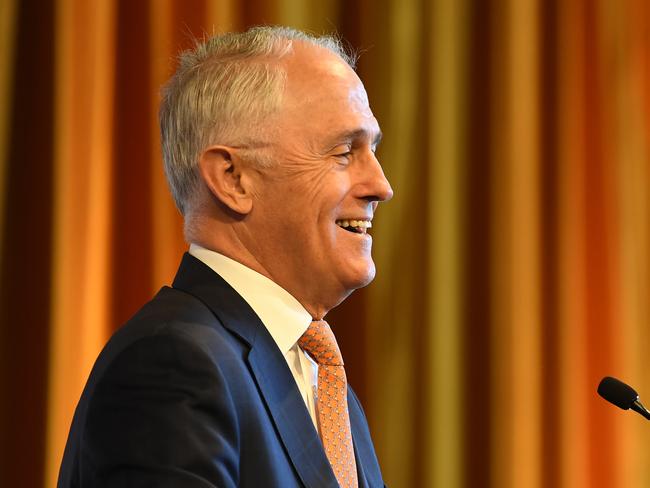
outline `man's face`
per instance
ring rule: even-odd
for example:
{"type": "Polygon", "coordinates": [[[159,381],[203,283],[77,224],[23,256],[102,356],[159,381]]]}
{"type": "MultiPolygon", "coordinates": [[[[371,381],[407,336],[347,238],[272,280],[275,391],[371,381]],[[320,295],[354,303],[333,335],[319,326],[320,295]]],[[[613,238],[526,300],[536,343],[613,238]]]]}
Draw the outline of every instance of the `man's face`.
{"type": "Polygon", "coordinates": [[[375,156],[375,150],[380,138],[379,126],[370,109],[366,92],[357,75],[338,57],[323,49],[294,42],[294,52],[287,62],[287,81],[282,110],[270,120],[274,139],[271,144],[271,153],[275,166],[256,175],[253,209],[248,217],[250,236],[256,249],[253,254],[272,279],[289,291],[315,316],[322,315],[356,289],[365,286],[375,277],[375,267],[371,257],[372,237],[366,232],[379,202],[392,198],[392,190],[375,156]]]}

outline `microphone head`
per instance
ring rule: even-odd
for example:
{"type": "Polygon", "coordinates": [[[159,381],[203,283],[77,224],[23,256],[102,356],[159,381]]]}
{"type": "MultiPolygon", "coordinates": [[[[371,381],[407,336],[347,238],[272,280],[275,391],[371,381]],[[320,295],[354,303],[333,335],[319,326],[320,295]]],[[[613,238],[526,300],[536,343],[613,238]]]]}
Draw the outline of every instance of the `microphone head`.
{"type": "Polygon", "coordinates": [[[617,379],[612,377],[604,377],[601,381],[598,387],[598,394],[606,400],[622,409],[628,410],[639,397],[637,393],[633,388],[617,379]]]}

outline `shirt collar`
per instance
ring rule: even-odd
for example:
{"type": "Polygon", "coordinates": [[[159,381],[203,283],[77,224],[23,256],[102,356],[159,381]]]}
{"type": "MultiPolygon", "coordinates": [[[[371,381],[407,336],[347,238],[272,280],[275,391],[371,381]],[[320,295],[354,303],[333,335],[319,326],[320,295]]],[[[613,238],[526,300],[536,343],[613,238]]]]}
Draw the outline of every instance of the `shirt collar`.
{"type": "Polygon", "coordinates": [[[292,348],[307,329],[312,320],[311,316],[306,310],[292,295],[270,279],[234,260],[214,251],[206,249],[196,244],[191,244],[189,253],[200,260],[223,278],[252,308],[266,327],[284,356],[292,348]]]}

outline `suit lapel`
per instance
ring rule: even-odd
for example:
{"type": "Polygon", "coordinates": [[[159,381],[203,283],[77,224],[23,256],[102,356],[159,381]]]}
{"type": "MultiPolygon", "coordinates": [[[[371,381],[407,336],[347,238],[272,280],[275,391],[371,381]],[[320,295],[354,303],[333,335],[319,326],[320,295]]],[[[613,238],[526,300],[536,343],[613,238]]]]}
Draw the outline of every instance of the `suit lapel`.
{"type": "Polygon", "coordinates": [[[356,442],[354,441],[355,437],[354,432],[352,435],[353,439],[353,443],[356,463],[358,475],[358,482],[359,488],[369,488],[368,483],[364,469],[362,459],[360,458],[356,442]]]}
{"type": "Polygon", "coordinates": [[[352,390],[348,387],[348,407],[358,473],[359,475],[359,488],[376,487],[380,487],[384,486],[377,459],[375,454],[367,425],[367,423],[359,402],[352,390]]]}
{"type": "Polygon", "coordinates": [[[281,438],[299,476],[307,487],[339,487],[312,421],[305,406],[304,401],[286,364],[277,347],[273,350],[265,344],[256,344],[255,348],[250,351],[249,360],[255,377],[272,416],[281,438]],[[280,355],[281,363],[277,359],[276,354],[280,355]]]}
{"type": "Polygon", "coordinates": [[[188,292],[198,298],[213,311],[225,327],[250,345],[248,360],[253,375],[272,418],[273,422],[297,473],[305,486],[317,488],[338,487],[338,484],[298,388],[285,360],[270,334],[249,305],[218,275],[201,261],[186,253],[183,259],[172,287],[188,292]]]}

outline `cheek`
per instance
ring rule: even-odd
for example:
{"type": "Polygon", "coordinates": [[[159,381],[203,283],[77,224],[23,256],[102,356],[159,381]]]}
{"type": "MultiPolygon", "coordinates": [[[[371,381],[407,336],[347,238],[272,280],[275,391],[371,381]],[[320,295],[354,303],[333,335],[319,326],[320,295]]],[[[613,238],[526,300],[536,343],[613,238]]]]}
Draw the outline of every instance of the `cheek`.
{"type": "Polygon", "coordinates": [[[350,186],[350,181],[347,167],[327,160],[306,163],[293,169],[285,191],[298,196],[299,204],[304,208],[310,208],[319,213],[324,212],[331,212],[340,203],[350,186]]]}
{"type": "Polygon", "coordinates": [[[331,222],[327,222],[324,226],[321,236],[322,234],[327,242],[334,247],[341,241],[340,237],[340,232],[337,226],[331,222]]]}

